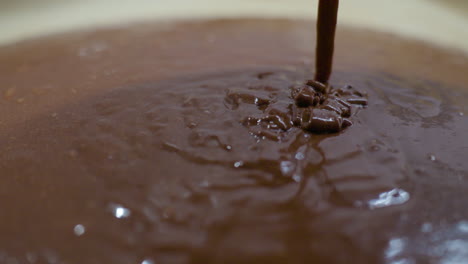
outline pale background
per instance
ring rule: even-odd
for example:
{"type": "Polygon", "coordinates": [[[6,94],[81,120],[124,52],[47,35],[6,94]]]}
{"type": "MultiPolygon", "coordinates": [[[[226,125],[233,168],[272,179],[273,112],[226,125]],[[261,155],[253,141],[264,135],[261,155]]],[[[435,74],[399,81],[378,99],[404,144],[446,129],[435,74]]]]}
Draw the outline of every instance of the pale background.
{"type": "MultiPolygon", "coordinates": [[[[135,21],[181,18],[230,17],[277,17],[310,18],[315,17],[316,12],[317,0],[0,0],[0,44],[6,44],[33,37],[77,29],[85,29],[135,21]]],[[[468,0],[341,0],[340,23],[347,24],[393,32],[432,42],[436,44],[461,50],[468,53],[468,0]]]]}

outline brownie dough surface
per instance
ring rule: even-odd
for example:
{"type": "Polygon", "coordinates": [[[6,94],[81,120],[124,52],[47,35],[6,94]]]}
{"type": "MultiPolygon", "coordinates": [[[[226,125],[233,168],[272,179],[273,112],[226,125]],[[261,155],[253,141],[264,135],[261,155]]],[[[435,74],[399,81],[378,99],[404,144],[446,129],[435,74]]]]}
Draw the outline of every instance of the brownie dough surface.
{"type": "Polygon", "coordinates": [[[29,41],[0,48],[0,210],[0,260],[24,263],[390,263],[447,263],[468,258],[467,176],[468,124],[466,117],[468,60],[462,55],[396,36],[349,28],[338,29],[335,63],[331,84],[337,88],[351,85],[368,96],[368,107],[356,109],[350,119],[354,124],[338,134],[312,134],[295,127],[280,129],[277,124],[244,122],[249,117],[260,118],[283,111],[292,105],[291,86],[311,79],[313,74],[314,22],[283,20],[217,20],[148,24],[67,34],[29,41]]]}

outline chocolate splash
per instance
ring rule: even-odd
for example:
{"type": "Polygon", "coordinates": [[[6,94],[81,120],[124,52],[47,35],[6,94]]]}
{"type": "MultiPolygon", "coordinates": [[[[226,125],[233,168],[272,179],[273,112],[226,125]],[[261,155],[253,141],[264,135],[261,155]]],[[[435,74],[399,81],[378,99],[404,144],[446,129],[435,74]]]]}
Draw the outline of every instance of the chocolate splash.
{"type": "Polygon", "coordinates": [[[366,96],[349,85],[345,86],[344,88],[336,89],[330,86],[326,86],[319,82],[311,80],[306,84],[294,87],[292,89],[291,95],[296,104],[292,107],[294,125],[301,128],[306,131],[314,133],[334,133],[339,132],[353,124],[348,118],[352,115],[353,105],[362,107],[367,105],[367,100],[366,96]]]}
{"type": "MultiPolygon", "coordinates": [[[[264,111],[265,115],[261,117],[248,117],[243,120],[243,124],[248,127],[258,126],[262,127],[263,131],[258,133],[261,137],[278,138],[265,130],[281,130],[286,131],[294,127],[298,127],[309,133],[320,134],[337,133],[352,125],[349,118],[356,107],[362,108],[367,105],[367,96],[348,85],[343,88],[337,89],[328,84],[332,71],[335,35],[338,14],[339,0],[320,0],[318,10],[316,47],[315,74],[314,80],[310,80],[303,84],[291,87],[291,97],[293,103],[280,102],[256,97],[252,94],[228,94],[226,98],[227,103],[251,102],[264,111]]],[[[256,75],[259,80],[263,80],[274,74],[270,72],[264,72],[256,75]]],[[[261,88],[268,90],[268,86],[261,88]]]]}
{"type": "Polygon", "coordinates": [[[367,106],[367,94],[357,91],[354,87],[347,85],[342,88],[335,88],[331,86],[327,86],[317,81],[310,80],[305,83],[290,87],[290,97],[284,100],[280,100],[270,96],[260,96],[253,90],[263,90],[267,91],[275,88],[262,83],[256,87],[249,87],[248,92],[244,93],[229,92],[226,97],[226,103],[235,107],[241,102],[256,105],[258,109],[263,111],[262,117],[249,116],[244,119],[242,123],[249,128],[256,126],[262,129],[261,136],[265,137],[276,138],[266,131],[287,131],[294,127],[298,127],[309,133],[319,134],[338,133],[353,124],[349,118],[357,112],[356,110],[367,106]]]}
{"type": "Polygon", "coordinates": [[[306,84],[293,87],[292,92],[292,97],[296,104],[293,108],[293,116],[292,121],[294,125],[301,128],[306,131],[314,133],[334,133],[339,132],[353,124],[347,117],[351,117],[352,105],[358,105],[363,106],[367,105],[367,98],[361,93],[357,91],[351,86],[347,86],[342,89],[335,89],[328,85],[332,70],[334,48],[335,34],[338,14],[339,0],[320,0],[318,9],[317,28],[316,61],[315,59],[316,72],[314,80],[310,80],[306,84]]]}

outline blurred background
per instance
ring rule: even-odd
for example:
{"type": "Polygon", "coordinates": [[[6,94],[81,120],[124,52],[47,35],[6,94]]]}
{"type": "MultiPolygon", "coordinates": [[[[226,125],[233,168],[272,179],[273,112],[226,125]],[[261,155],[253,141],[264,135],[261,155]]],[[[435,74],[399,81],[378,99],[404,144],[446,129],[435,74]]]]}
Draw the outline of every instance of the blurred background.
{"type": "MultiPolygon", "coordinates": [[[[25,39],[58,32],[106,26],[116,24],[123,24],[135,21],[200,18],[235,17],[259,17],[315,18],[316,14],[317,0],[0,0],[0,45],[11,43],[25,39]]],[[[462,50],[468,53],[468,0],[341,0],[340,23],[397,33],[437,44],[462,50]]]]}

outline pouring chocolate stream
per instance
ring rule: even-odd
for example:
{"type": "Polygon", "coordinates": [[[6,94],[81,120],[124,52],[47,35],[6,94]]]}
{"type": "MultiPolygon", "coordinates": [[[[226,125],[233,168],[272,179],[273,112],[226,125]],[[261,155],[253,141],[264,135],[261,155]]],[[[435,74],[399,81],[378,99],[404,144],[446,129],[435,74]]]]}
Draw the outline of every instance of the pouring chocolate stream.
{"type": "Polygon", "coordinates": [[[324,84],[328,83],[332,71],[334,47],[335,34],[338,14],[339,0],[319,0],[318,16],[317,21],[317,33],[316,56],[316,65],[315,80],[324,84]]]}
{"type": "Polygon", "coordinates": [[[292,124],[308,132],[315,133],[334,133],[339,132],[353,124],[349,118],[355,114],[357,108],[351,106],[354,105],[361,107],[367,105],[367,101],[366,96],[349,85],[341,89],[337,89],[328,84],[332,72],[335,32],[336,28],[339,0],[320,0],[319,3],[317,25],[316,63],[315,76],[314,80],[309,80],[305,84],[293,87],[291,94],[296,104],[290,107],[292,110],[292,124]]]}

